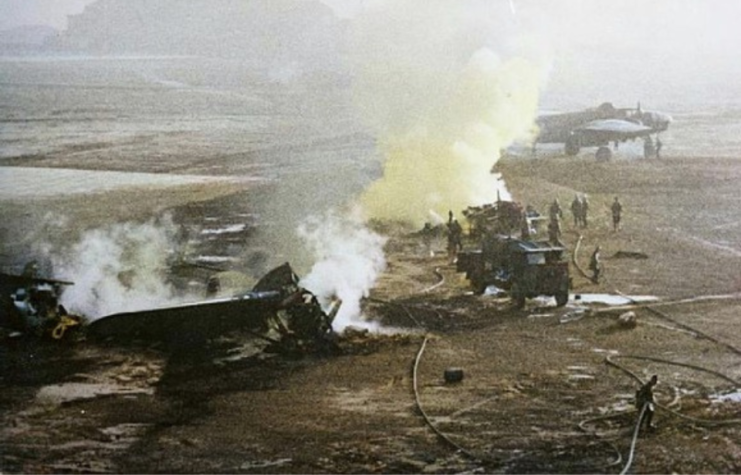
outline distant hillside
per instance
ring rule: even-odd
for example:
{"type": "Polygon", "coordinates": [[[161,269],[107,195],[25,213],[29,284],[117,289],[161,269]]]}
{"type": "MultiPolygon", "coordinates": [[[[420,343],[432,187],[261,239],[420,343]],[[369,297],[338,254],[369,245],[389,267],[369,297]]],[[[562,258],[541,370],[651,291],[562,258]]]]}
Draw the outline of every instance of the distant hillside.
{"type": "Polygon", "coordinates": [[[43,25],[31,25],[27,26],[22,26],[6,30],[0,31],[0,53],[11,54],[28,53],[39,52],[44,44],[59,33],[55,28],[43,25]]]}
{"type": "Polygon", "coordinates": [[[69,27],[51,45],[57,50],[95,54],[140,54],[213,56],[245,59],[260,65],[297,62],[325,67],[337,60],[343,24],[327,6],[315,0],[99,0],[87,6],[83,12],[69,17],[69,27]]]}

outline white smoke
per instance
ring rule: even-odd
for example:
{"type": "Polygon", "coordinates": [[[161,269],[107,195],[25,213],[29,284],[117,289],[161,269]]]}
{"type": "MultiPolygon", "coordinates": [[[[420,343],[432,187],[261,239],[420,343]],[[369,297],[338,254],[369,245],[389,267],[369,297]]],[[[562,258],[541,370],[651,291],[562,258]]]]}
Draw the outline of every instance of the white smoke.
{"type": "Polygon", "coordinates": [[[93,319],[114,313],[140,310],[177,302],[173,286],[166,283],[167,261],[175,247],[176,228],[170,216],[144,223],[118,223],[105,228],[87,231],[72,248],[53,257],[54,268],[59,275],[75,283],[62,293],[61,303],[70,311],[93,319]]]}
{"type": "Polygon", "coordinates": [[[396,0],[377,3],[355,21],[350,51],[354,77],[353,95],[361,115],[376,132],[378,147],[384,158],[384,175],[367,189],[361,199],[366,213],[373,218],[406,220],[420,226],[430,209],[439,214],[494,201],[498,192],[506,199],[506,190],[491,171],[502,150],[531,133],[536,115],[543,70],[538,63],[538,51],[518,32],[507,3],[478,0],[396,0]]]}
{"type": "Polygon", "coordinates": [[[340,332],[349,326],[377,330],[377,324],[364,320],[361,315],[360,300],[368,295],[379,275],[385,268],[386,262],[383,250],[386,239],[366,227],[358,211],[342,216],[334,211],[329,211],[323,216],[311,216],[299,226],[298,233],[315,257],[315,263],[308,274],[302,280],[300,285],[315,294],[325,309],[335,297],[342,300],[342,304],[333,324],[333,330],[340,332]]]}

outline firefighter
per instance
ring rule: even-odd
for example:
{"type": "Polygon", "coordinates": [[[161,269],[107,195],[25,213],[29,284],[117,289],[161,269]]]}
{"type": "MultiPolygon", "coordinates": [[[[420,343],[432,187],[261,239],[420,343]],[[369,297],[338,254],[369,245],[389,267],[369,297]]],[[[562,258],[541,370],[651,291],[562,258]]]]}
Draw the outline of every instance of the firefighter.
{"type": "Polygon", "coordinates": [[[597,246],[591,256],[590,261],[589,268],[592,272],[592,276],[591,280],[595,284],[599,282],[600,275],[602,271],[602,266],[600,254],[601,248],[600,246],[597,246]]]}
{"type": "Polygon", "coordinates": [[[431,256],[435,256],[431,248],[434,230],[430,222],[426,222],[421,232],[426,255],[431,256]]]}
{"type": "Polygon", "coordinates": [[[552,222],[555,218],[561,219],[563,216],[563,212],[558,199],[556,198],[551,205],[549,209],[549,215],[552,222]]]}
{"type": "Polygon", "coordinates": [[[558,215],[552,215],[551,219],[548,226],[549,239],[552,244],[560,244],[561,229],[560,220],[558,215]]]}
{"type": "Polygon", "coordinates": [[[642,411],[644,406],[645,406],[643,417],[638,423],[639,427],[645,422],[647,430],[654,430],[656,427],[652,424],[652,420],[655,410],[655,404],[653,390],[658,381],[657,375],[653,375],[650,380],[641,387],[636,393],[635,404],[636,408],[639,412],[642,411]]]}
{"type": "Polygon", "coordinates": [[[461,226],[455,218],[448,224],[448,248],[454,257],[458,251],[462,250],[462,233],[463,231],[461,226]]]}
{"type": "Polygon", "coordinates": [[[582,207],[582,203],[580,198],[578,194],[576,194],[571,204],[571,210],[573,215],[574,223],[574,227],[578,227],[581,221],[582,207]]]}
{"type": "Polygon", "coordinates": [[[620,228],[621,215],[622,211],[622,206],[619,201],[618,197],[615,197],[611,207],[612,216],[613,224],[614,231],[617,232],[620,228]]]}

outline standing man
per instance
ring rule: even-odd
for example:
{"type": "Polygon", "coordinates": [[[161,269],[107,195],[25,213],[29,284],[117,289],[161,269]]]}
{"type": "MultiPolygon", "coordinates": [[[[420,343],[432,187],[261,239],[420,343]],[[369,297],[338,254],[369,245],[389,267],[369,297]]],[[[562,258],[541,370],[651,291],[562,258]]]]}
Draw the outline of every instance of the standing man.
{"type": "Polygon", "coordinates": [[[560,245],[560,237],[562,233],[561,229],[560,220],[557,215],[553,215],[549,223],[548,228],[549,240],[552,244],[556,245],[560,245]]]}
{"type": "Polygon", "coordinates": [[[458,251],[462,250],[462,234],[463,230],[461,226],[453,216],[453,212],[449,210],[448,235],[448,251],[449,259],[451,263],[455,262],[458,251]]]}
{"type": "Polygon", "coordinates": [[[573,215],[574,221],[574,227],[578,227],[581,220],[582,204],[578,194],[576,194],[574,199],[571,204],[571,210],[573,215]]]}
{"type": "Polygon", "coordinates": [[[585,193],[582,197],[581,204],[581,223],[584,228],[588,227],[588,212],[589,206],[588,199],[586,194],[585,193]]]}
{"type": "Polygon", "coordinates": [[[650,135],[647,135],[644,139],[644,158],[649,159],[655,156],[656,154],[656,150],[653,142],[650,135]]]}
{"type": "Polygon", "coordinates": [[[425,250],[426,255],[431,257],[435,255],[434,254],[431,248],[432,240],[434,231],[430,222],[426,222],[422,230],[422,238],[425,250]]]}
{"type": "Polygon", "coordinates": [[[655,410],[655,404],[653,390],[658,381],[657,375],[653,375],[650,380],[639,389],[636,393],[635,407],[640,413],[645,405],[646,407],[643,415],[643,419],[638,422],[639,427],[645,422],[648,430],[654,430],[655,426],[652,424],[652,420],[655,410]]]}
{"type": "Polygon", "coordinates": [[[616,196],[613,203],[611,207],[613,224],[613,228],[616,233],[620,228],[621,214],[622,210],[622,206],[617,196],[616,196]]]}
{"type": "Polygon", "coordinates": [[[552,204],[550,206],[549,211],[549,215],[551,222],[555,219],[561,219],[563,216],[563,212],[558,199],[556,198],[552,204]]]}
{"type": "Polygon", "coordinates": [[[597,246],[591,256],[590,261],[589,268],[592,272],[592,277],[591,279],[594,284],[598,283],[602,268],[600,252],[601,248],[597,246]]]}
{"type": "Polygon", "coordinates": [[[663,145],[663,144],[658,136],[657,134],[655,146],[656,152],[656,158],[658,159],[662,158],[660,156],[660,152],[663,145]]]}

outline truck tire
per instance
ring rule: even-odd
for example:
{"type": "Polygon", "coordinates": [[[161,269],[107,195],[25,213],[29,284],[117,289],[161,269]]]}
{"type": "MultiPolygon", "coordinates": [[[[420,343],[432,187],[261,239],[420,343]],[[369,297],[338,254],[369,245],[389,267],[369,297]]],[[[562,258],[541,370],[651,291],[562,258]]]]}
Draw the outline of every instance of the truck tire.
{"type": "Polygon", "coordinates": [[[555,295],[557,306],[560,307],[564,306],[567,304],[569,296],[568,291],[564,291],[566,292],[560,292],[555,295]]]}
{"type": "Polygon", "coordinates": [[[512,300],[516,308],[520,309],[524,308],[526,302],[526,298],[525,294],[521,290],[519,284],[513,284],[510,292],[512,300]]]}
{"type": "Polygon", "coordinates": [[[566,155],[570,156],[574,156],[578,154],[580,150],[580,146],[579,139],[573,136],[567,139],[564,145],[565,145],[564,150],[566,155]]]}
{"type": "Polygon", "coordinates": [[[600,146],[596,152],[595,157],[598,162],[607,162],[611,159],[612,155],[612,152],[609,147],[605,146],[600,146]]]}
{"type": "Polygon", "coordinates": [[[471,284],[473,289],[474,294],[478,295],[482,295],[485,291],[487,286],[485,282],[484,281],[477,278],[471,280],[471,284]]]}

